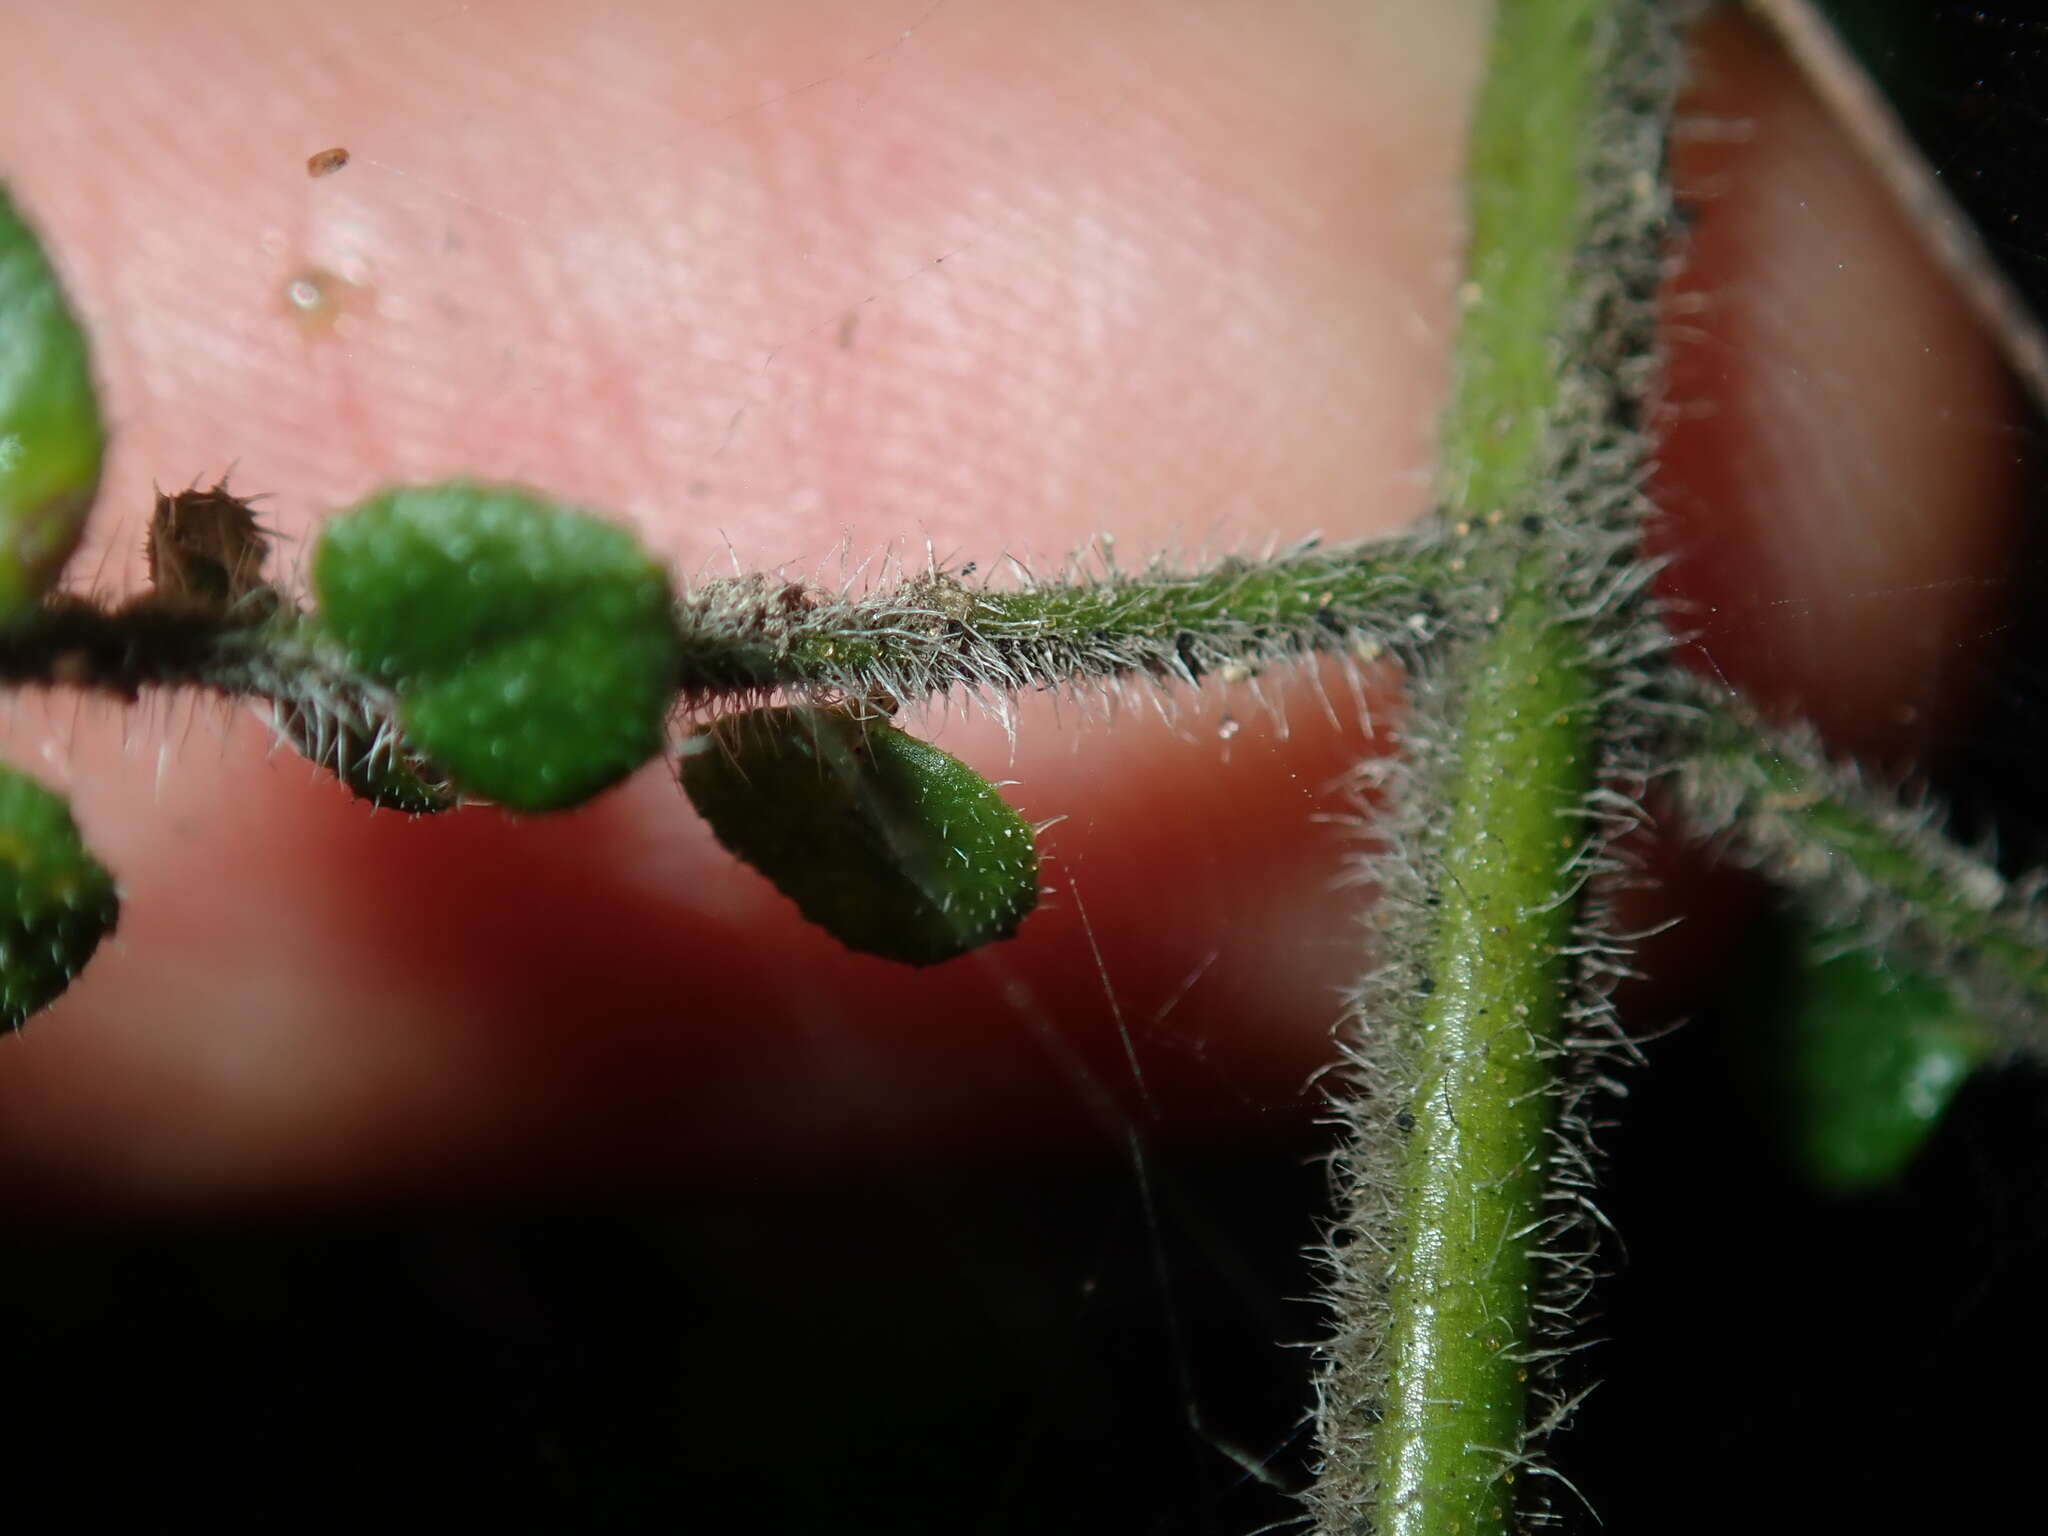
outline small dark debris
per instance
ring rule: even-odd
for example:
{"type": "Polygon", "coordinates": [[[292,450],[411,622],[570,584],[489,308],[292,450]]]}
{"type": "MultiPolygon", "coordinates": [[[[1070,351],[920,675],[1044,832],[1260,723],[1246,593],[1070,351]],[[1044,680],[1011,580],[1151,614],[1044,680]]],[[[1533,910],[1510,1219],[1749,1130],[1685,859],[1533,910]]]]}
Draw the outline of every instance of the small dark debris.
{"type": "Polygon", "coordinates": [[[250,499],[232,494],[225,475],[212,488],[201,489],[196,485],[170,495],[158,491],[144,549],[154,604],[167,610],[222,615],[263,591],[262,569],[269,547],[265,532],[256,522],[250,499]]]}

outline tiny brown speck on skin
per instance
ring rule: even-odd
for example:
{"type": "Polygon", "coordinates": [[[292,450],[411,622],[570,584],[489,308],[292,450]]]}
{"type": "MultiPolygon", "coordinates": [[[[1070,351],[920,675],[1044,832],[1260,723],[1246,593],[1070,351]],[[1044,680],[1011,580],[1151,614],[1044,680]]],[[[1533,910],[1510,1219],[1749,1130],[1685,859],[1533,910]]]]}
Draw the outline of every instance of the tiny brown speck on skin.
{"type": "Polygon", "coordinates": [[[350,159],[350,152],[344,147],[337,146],[319,151],[308,158],[306,168],[308,176],[315,178],[330,175],[346,166],[350,159]]]}

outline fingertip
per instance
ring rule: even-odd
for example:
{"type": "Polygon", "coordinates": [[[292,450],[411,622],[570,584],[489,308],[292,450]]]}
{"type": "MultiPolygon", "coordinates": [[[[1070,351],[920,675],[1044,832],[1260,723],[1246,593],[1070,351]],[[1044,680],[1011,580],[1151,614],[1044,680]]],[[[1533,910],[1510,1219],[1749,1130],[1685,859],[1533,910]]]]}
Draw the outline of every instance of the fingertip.
{"type": "Polygon", "coordinates": [[[1656,498],[1664,515],[1656,538],[1674,560],[1664,585],[1679,627],[1695,635],[1694,659],[1772,706],[1806,715],[1843,751],[1906,755],[1965,712],[1980,672],[1978,641],[1995,627],[2017,523],[2019,401],[1993,348],[1876,175],[1770,39],[1747,19],[1724,12],[1700,30],[1694,54],[1694,82],[1673,145],[1675,187],[1691,218],[1681,272],[1664,296],[1669,370],[1656,498]]]}

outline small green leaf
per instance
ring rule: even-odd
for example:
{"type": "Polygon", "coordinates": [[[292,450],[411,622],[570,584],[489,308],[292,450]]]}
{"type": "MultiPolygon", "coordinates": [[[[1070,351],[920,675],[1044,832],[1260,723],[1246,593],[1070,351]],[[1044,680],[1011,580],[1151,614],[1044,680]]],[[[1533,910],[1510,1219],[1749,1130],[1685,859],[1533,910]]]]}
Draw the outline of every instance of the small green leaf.
{"type": "Polygon", "coordinates": [[[1037,857],[1031,828],[986,779],[950,755],[878,720],[862,720],[843,708],[767,708],[725,716],[685,744],[681,782],[724,846],[772,880],[807,916],[850,948],[914,965],[935,964],[1012,934],[1038,901],[1037,857]]]}
{"type": "Polygon", "coordinates": [[[59,997],[117,921],[118,901],[111,876],[86,850],[64,800],[26,775],[0,764],[0,1029],[17,1030],[25,1018],[59,997]]]}
{"type": "Polygon", "coordinates": [[[74,549],[98,485],[104,438],[83,334],[34,235],[0,189],[0,623],[24,611],[49,587],[74,549]]]}
{"type": "Polygon", "coordinates": [[[456,482],[384,491],[326,524],[312,562],[323,621],[366,671],[397,688],[407,741],[466,790],[520,810],[550,810],[578,803],[617,781],[659,751],[673,693],[678,651],[669,578],[625,530],[515,488],[456,482]]]}
{"type": "Polygon", "coordinates": [[[1848,1194],[1880,1188],[1901,1177],[1937,1126],[1965,1079],[1992,1054],[1990,1033],[1945,982],[1909,964],[1858,950],[1839,952],[1823,936],[1795,923],[1786,952],[1768,984],[1776,1059],[1771,1072],[1792,1155],[1799,1172],[1817,1187],[1848,1194]]]}

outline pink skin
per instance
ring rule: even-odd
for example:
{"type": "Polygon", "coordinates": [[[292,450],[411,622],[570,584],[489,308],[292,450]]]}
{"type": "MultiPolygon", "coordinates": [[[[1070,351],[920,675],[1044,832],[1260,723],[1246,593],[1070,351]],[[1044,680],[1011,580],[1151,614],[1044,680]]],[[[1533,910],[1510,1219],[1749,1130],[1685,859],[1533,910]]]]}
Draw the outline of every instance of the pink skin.
{"type": "MultiPolygon", "coordinates": [[[[468,472],[530,483],[617,512],[685,573],[787,563],[798,576],[894,554],[1046,566],[1101,529],[1126,560],[1394,530],[1423,509],[1457,267],[1460,136],[1482,42],[1479,5],[1091,5],[683,6],[150,5],[107,1],[16,18],[0,93],[0,169],[50,241],[91,330],[116,448],[78,574],[112,588],[134,582],[149,488],[234,472],[298,560],[319,517],[385,482],[468,472]],[[352,163],[311,180],[306,156],[340,144],[352,163]],[[295,278],[326,297],[295,311],[295,278]]],[[[1353,902],[1327,890],[1345,862],[1333,783],[1368,740],[1333,674],[1334,722],[1310,687],[1268,682],[1289,734],[1242,690],[1178,713],[1026,702],[1013,758],[999,729],[958,708],[929,724],[1045,819],[1049,899],[1015,942],[922,974],[843,952],[713,843],[659,764],[579,813],[525,822],[482,811],[420,823],[366,810],[219,706],[18,702],[8,753],[63,789],[127,896],[122,928],[67,998],[0,1051],[0,1200],[114,1209],[334,1201],[981,1157],[1095,1156],[1131,1114],[1156,1136],[1300,1135],[1339,988],[1360,963],[1353,902]]],[[[1756,121],[1749,143],[1687,153],[1710,176],[1675,353],[1681,414],[1662,489],[1716,658],[1788,700],[1822,699],[1841,739],[1904,750],[1965,682],[2009,532],[2008,395],[1988,351],[1818,111],[1755,39],[1724,25],[1706,78],[1713,111],[1756,121]]]]}

